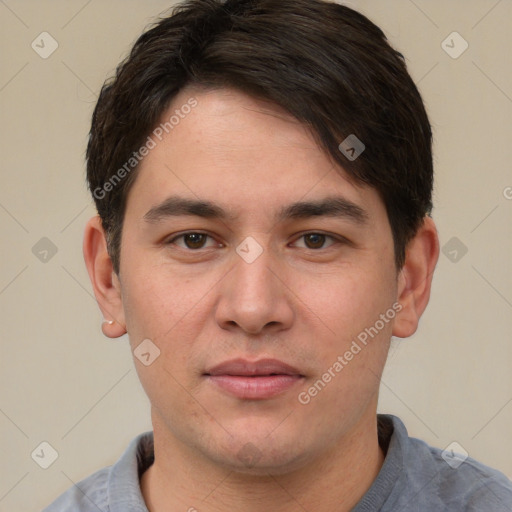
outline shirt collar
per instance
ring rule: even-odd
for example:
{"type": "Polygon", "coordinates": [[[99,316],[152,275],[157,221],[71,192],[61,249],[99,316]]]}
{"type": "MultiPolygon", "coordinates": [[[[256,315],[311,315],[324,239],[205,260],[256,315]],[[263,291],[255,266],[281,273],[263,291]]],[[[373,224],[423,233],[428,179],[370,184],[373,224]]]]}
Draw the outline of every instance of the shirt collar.
{"type": "MultiPolygon", "coordinates": [[[[140,478],[154,461],[154,440],[152,431],[148,431],[134,438],[120,459],[112,466],[108,479],[108,503],[110,512],[125,512],[129,510],[133,512],[148,512],[142,493],[140,485],[140,478]]],[[[408,438],[408,434],[404,425],[398,417],[390,415],[378,415],[380,430],[379,435],[381,444],[387,453],[382,467],[376,479],[352,512],[363,512],[380,510],[400,480],[404,465],[404,457],[407,446],[404,440],[408,438]]]]}
{"type": "Polygon", "coordinates": [[[142,434],[133,439],[124,453],[111,469],[108,480],[108,498],[109,510],[112,512],[126,512],[128,509],[131,512],[148,512],[140,487],[140,478],[142,474],[154,461],[154,447],[153,432],[149,431],[142,434]]]}

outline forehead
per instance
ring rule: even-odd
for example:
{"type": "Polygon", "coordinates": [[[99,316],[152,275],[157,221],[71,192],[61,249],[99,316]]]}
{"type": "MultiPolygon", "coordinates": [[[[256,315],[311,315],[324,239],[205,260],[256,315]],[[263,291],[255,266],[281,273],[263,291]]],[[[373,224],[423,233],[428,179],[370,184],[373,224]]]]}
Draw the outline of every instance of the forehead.
{"type": "Polygon", "coordinates": [[[185,88],[178,94],[162,117],[157,137],[152,134],[155,145],[144,158],[139,166],[137,178],[128,196],[127,212],[131,207],[154,205],[164,200],[170,195],[179,195],[193,199],[212,200],[235,213],[245,211],[274,212],[286,203],[309,199],[319,199],[339,192],[348,200],[356,204],[365,204],[371,216],[384,211],[376,190],[358,184],[318,146],[312,135],[306,127],[273,103],[253,97],[232,89],[207,90],[194,88],[185,88]]]}

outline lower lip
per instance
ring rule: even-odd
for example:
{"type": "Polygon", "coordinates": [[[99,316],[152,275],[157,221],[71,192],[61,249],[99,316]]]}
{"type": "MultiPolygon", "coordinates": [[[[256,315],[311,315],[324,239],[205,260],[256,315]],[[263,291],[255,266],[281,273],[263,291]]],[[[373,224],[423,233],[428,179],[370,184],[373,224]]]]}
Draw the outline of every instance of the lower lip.
{"type": "Polygon", "coordinates": [[[234,396],[241,399],[249,399],[258,400],[267,399],[287,391],[301,381],[302,377],[298,375],[280,375],[258,376],[253,377],[245,376],[218,375],[214,376],[208,375],[208,379],[213,383],[234,396]]]}

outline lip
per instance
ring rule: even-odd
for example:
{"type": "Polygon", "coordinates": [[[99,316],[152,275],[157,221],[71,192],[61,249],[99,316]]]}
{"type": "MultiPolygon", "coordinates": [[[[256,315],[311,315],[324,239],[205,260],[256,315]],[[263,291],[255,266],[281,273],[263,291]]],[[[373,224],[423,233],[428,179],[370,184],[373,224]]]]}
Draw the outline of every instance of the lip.
{"type": "Polygon", "coordinates": [[[299,370],[281,361],[274,359],[263,359],[256,361],[251,361],[243,359],[234,359],[222,363],[211,368],[204,374],[208,381],[230,394],[240,399],[261,400],[270,398],[288,391],[302,381],[304,377],[299,370]]]}

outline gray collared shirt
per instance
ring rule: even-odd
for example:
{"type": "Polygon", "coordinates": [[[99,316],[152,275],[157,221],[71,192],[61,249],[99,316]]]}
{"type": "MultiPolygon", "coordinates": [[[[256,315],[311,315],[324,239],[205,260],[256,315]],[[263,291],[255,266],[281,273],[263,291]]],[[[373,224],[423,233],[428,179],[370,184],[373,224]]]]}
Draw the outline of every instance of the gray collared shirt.
{"type": "MultiPolygon", "coordinates": [[[[387,451],[384,463],[376,479],[352,512],[463,512],[512,512],[512,482],[501,473],[480,463],[469,457],[462,462],[452,453],[443,453],[440,449],[431,447],[421,440],[409,437],[405,427],[399,418],[389,415],[379,415],[379,442],[387,451]]],[[[154,461],[153,433],[151,431],[139,435],[132,441],[122,456],[114,465],[98,471],[69,489],[42,512],[148,512],[140,488],[140,476],[154,461]]]]}

